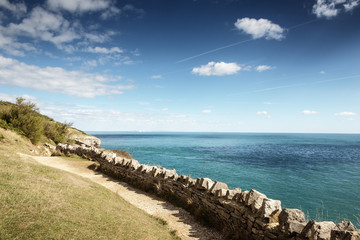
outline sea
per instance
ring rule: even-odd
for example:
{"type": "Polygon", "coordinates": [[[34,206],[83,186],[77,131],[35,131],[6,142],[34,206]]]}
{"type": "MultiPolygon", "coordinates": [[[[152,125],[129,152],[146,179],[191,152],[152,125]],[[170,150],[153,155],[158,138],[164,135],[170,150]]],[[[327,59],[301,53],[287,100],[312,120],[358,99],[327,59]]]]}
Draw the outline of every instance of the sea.
{"type": "Polygon", "coordinates": [[[205,177],[225,183],[231,188],[240,188],[244,191],[254,189],[264,193],[269,198],[281,200],[283,208],[296,208],[302,210],[305,214],[307,219],[314,219],[318,221],[330,221],[339,222],[343,220],[350,220],[360,228],[360,134],[307,134],[243,133],[202,133],[108,132],[89,132],[102,140],[101,147],[108,149],[120,149],[128,152],[141,163],[175,169],[179,175],[187,175],[195,179],[205,177]]]}

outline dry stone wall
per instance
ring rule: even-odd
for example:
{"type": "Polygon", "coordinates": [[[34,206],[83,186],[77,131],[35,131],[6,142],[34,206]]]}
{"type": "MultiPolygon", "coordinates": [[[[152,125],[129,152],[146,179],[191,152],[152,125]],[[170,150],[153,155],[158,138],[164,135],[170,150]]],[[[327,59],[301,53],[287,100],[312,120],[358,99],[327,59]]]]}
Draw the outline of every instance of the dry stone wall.
{"type": "Polygon", "coordinates": [[[175,169],[171,170],[159,167],[140,164],[137,160],[119,157],[113,152],[85,145],[58,144],[56,149],[62,152],[75,154],[98,162],[103,173],[128,183],[135,187],[155,194],[187,210],[203,222],[221,231],[227,239],[264,240],[283,239],[310,240],[360,240],[360,233],[351,222],[345,221],[338,224],[326,221],[322,222],[316,222],[312,220],[306,222],[304,213],[297,209],[282,209],[280,200],[268,199],[266,195],[255,190],[243,191],[239,188],[229,189],[225,183],[213,181],[208,178],[202,178],[192,179],[191,177],[177,174],[175,169]]]}

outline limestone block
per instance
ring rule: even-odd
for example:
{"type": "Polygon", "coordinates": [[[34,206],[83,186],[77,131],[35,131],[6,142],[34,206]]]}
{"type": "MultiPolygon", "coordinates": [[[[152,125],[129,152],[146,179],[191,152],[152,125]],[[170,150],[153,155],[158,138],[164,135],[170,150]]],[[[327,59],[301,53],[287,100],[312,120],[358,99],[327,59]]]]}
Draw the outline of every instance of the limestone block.
{"type": "Polygon", "coordinates": [[[153,167],[151,170],[151,176],[156,177],[160,174],[160,169],[158,167],[154,166],[153,167]]]}
{"type": "Polygon", "coordinates": [[[229,190],[226,189],[220,189],[216,191],[215,196],[217,197],[221,197],[219,198],[224,197],[227,195],[227,191],[229,190]]]}
{"type": "Polygon", "coordinates": [[[136,170],[140,165],[140,164],[137,160],[133,159],[132,159],[129,164],[128,166],[131,168],[136,170]]]}
{"type": "Polygon", "coordinates": [[[192,178],[188,177],[187,183],[189,187],[192,187],[196,185],[196,180],[192,178]]]}
{"type": "Polygon", "coordinates": [[[122,161],[122,158],[118,157],[115,157],[114,161],[115,165],[120,165],[122,161]]]}
{"type": "Polygon", "coordinates": [[[286,223],[296,221],[296,222],[305,223],[305,215],[301,210],[297,209],[284,209],[281,213],[279,217],[279,221],[280,225],[285,225],[286,223]]]}
{"type": "Polygon", "coordinates": [[[252,189],[247,196],[246,201],[246,205],[250,207],[252,207],[251,208],[253,212],[257,212],[261,207],[263,202],[263,199],[267,198],[266,195],[259,192],[253,189],[252,189]]]}
{"type": "Polygon", "coordinates": [[[305,215],[301,210],[297,209],[283,209],[278,217],[278,218],[280,226],[286,234],[291,235],[296,235],[302,233],[303,230],[306,225],[305,219],[305,215]]]}
{"type": "Polygon", "coordinates": [[[273,216],[279,210],[281,210],[281,201],[277,200],[276,200],[265,198],[263,201],[263,203],[260,210],[262,218],[269,218],[273,216]]]}
{"type": "Polygon", "coordinates": [[[239,202],[245,205],[247,197],[249,193],[249,191],[245,191],[241,193],[240,194],[240,195],[238,199],[239,202]]]}
{"type": "Polygon", "coordinates": [[[228,187],[226,183],[224,183],[216,181],[212,186],[210,190],[210,193],[214,195],[215,195],[218,190],[223,189],[228,190],[228,187]]]}
{"type": "Polygon", "coordinates": [[[330,240],[360,240],[360,232],[359,230],[351,231],[335,229],[334,228],[331,232],[331,235],[330,240]]]}
{"type": "Polygon", "coordinates": [[[211,179],[207,178],[198,178],[196,181],[195,185],[197,189],[204,190],[208,190],[212,188],[210,187],[212,187],[214,183],[211,179]]]}
{"type": "Polygon", "coordinates": [[[227,199],[237,201],[238,197],[239,197],[241,192],[241,188],[236,188],[232,190],[228,190],[226,195],[227,199]]]}
{"type": "Polygon", "coordinates": [[[334,223],[330,221],[318,222],[313,221],[315,220],[310,220],[303,230],[301,234],[304,237],[309,238],[315,240],[326,240],[330,239],[332,230],[337,230],[335,223],[334,223]]]}
{"type": "Polygon", "coordinates": [[[356,227],[349,221],[343,221],[339,223],[336,226],[338,230],[345,231],[356,231],[356,227]]]}

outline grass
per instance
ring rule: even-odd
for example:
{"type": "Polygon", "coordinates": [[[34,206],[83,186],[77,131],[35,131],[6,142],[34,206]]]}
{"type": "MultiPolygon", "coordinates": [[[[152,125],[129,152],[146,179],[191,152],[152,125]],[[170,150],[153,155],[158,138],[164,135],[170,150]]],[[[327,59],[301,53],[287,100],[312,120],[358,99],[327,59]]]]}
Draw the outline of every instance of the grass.
{"type": "Polygon", "coordinates": [[[34,146],[25,138],[0,128],[0,135],[5,137],[6,143],[0,142],[0,239],[125,239],[179,239],[174,231],[170,230],[165,222],[151,216],[133,206],[114,193],[90,181],[66,172],[43,166],[30,159],[20,159],[15,152],[24,152],[29,154],[29,148],[34,146]]]}

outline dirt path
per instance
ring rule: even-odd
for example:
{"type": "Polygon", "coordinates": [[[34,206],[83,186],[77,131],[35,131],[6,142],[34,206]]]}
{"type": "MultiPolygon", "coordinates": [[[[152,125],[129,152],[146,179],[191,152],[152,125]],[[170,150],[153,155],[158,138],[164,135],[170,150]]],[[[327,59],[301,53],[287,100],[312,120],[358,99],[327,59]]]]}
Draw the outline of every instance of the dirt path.
{"type": "Polygon", "coordinates": [[[204,227],[195,221],[195,220],[188,212],[169,203],[157,197],[131,187],[127,184],[114,179],[89,169],[88,167],[93,164],[93,162],[87,161],[72,161],[60,158],[61,157],[44,157],[19,154],[21,157],[34,159],[38,162],[44,165],[59,169],[81,176],[101,185],[114,192],[133,205],[154,216],[159,217],[167,221],[170,228],[176,230],[179,237],[185,240],[191,240],[195,239],[200,240],[218,240],[223,239],[218,233],[210,229],[204,227]]]}

